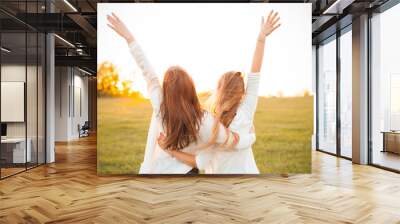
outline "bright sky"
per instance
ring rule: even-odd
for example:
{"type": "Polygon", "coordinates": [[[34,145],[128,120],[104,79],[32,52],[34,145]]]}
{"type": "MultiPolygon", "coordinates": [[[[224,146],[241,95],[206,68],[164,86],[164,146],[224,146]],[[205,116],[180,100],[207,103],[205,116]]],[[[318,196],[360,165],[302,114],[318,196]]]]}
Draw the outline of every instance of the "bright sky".
{"type": "Polygon", "coordinates": [[[214,89],[218,79],[224,72],[232,70],[249,71],[253,53],[262,17],[272,9],[279,12],[282,26],[267,38],[262,73],[260,95],[276,95],[280,90],[286,97],[301,93],[305,90],[311,90],[312,81],[311,58],[311,4],[214,4],[165,4],[145,3],[141,4],[115,3],[98,3],[98,63],[105,61],[110,61],[117,66],[121,78],[134,81],[134,89],[138,90],[147,95],[146,86],[140,72],[129,52],[125,41],[116,34],[107,25],[106,15],[114,12],[125,22],[140,44],[161,80],[167,68],[172,65],[179,65],[187,70],[195,82],[197,91],[201,92],[214,89]]]}

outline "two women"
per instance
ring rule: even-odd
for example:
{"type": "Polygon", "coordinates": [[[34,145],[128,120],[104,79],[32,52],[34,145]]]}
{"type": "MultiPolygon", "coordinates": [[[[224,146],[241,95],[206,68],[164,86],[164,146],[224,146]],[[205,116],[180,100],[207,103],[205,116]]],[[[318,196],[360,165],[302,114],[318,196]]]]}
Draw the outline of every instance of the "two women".
{"type": "Polygon", "coordinates": [[[257,103],[257,97],[259,78],[264,49],[265,38],[280,26],[278,14],[270,12],[266,22],[262,21],[261,30],[257,42],[252,65],[251,72],[248,76],[248,85],[245,92],[243,78],[240,73],[234,72],[227,73],[220,79],[213,111],[209,112],[201,108],[192,79],[185,70],[177,66],[170,67],[166,72],[161,86],[157,76],[134,37],[121,20],[115,15],[108,16],[109,26],[125,39],[136,62],[142,70],[148,86],[148,90],[153,110],[153,114],[148,136],[144,159],[139,174],[155,173],[176,174],[190,173],[194,166],[203,169],[207,173],[258,173],[252,152],[251,147],[255,140],[255,135],[252,131],[253,118],[257,103]],[[162,134],[157,144],[157,135],[162,134]]]}

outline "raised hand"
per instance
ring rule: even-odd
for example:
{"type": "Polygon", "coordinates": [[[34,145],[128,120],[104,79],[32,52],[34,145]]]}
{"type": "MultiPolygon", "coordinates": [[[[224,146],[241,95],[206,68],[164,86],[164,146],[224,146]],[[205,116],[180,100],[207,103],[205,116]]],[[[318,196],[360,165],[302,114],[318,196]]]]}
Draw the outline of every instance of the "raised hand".
{"type": "Polygon", "coordinates": [[[264,21],[264,17],[262,17],[262,21],[260,30],[256,45],[256,48],[253,55],[251,70],[252,73],[259,73],[261,69],[264,53],[265,38],[269,35],[281,25],[279,22],[280,18],[277,12],[270,11],[270,12],[267,18],[267,21],[264,21]]]}
{"type": "Polygon", "coordinates": [[[264,17],[262,17],[261,27],[259,36],[260,38],[264,38],[268,36],[269,35],[281,25],[279,22],[280,22],[280,18],[278,12],[275,12],[275,14],[273,10],[268,14],[267,20],[265,21],[264,22],[264,17]]]}
{"type": "Polygon", "coordinates": [[[111,14],[113,15],[107,15],[107,19],[109,23],[107,25],[112,29],[119,35],[125,39],[128,43],[130,43],[134,41],[134,37],[124,23],[113,13],[111,14]]]}

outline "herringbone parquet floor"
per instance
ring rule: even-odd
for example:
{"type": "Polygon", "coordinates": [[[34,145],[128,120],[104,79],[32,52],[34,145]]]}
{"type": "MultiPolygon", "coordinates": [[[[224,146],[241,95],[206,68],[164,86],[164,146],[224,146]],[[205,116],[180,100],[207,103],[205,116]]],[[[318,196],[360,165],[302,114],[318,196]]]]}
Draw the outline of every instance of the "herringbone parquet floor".
{"type": "Polygon", "coordinates": [[[352,165],[350,161],[340,159],[317,152],[313,152],[313,174],[308,175],[249,177],[212,178],[200,177],[137,177],[127,176],[97,177],[96,172],[96,155],[95,138],[91,137],[80,141],[57,145],[57,163],[40,167],[7,179],[0,181],[0,223],[179,223],[374,223],[400,223],[400,175],[367,166],[352,165]]]}

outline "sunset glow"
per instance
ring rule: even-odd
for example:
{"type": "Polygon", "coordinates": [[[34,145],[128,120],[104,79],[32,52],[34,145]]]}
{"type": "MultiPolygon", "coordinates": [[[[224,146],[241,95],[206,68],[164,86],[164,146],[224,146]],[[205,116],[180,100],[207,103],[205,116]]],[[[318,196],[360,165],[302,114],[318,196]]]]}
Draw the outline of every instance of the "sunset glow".
{"type": "Polygon", "coordinates": [[[146,84],[138,67],[131,56],[126,42],[108,27],[106,21],[106,14],[115,13],[125,22],[146,54],[155,71],[161,80],[168,67],[175,65],[181,66],[192,76],[198,92],[212,91],[216,86],[218,79],[223,73],[233,70],[248,73],[262,16],[271,10],[278,11],[281,18],[282,26],[267,39],[259,95],[264,96],[298,96],[311,91],[312,84],[311,55],[311,4],[150,4],[125,4],[121,3],[105,4],[99,3],[98,8],[98,63],[109,62],[113,64],[118,75],[118,82],[111,82],[116,85],[114,93],[123,92],[125,87],[134,92],[140,92],[143,96],[147,96],[146,84]]]}
{"type": "Polygon", "coordinates": [[[139,96],[138,92],[134,91],[133,86],[133,80],[126,79],[120,78],[118,71],[115,66],[110,62],[104,62],[99,65],[97,76],[97,88],[99,92],[107,95],[120,96],[139,96]]]}

